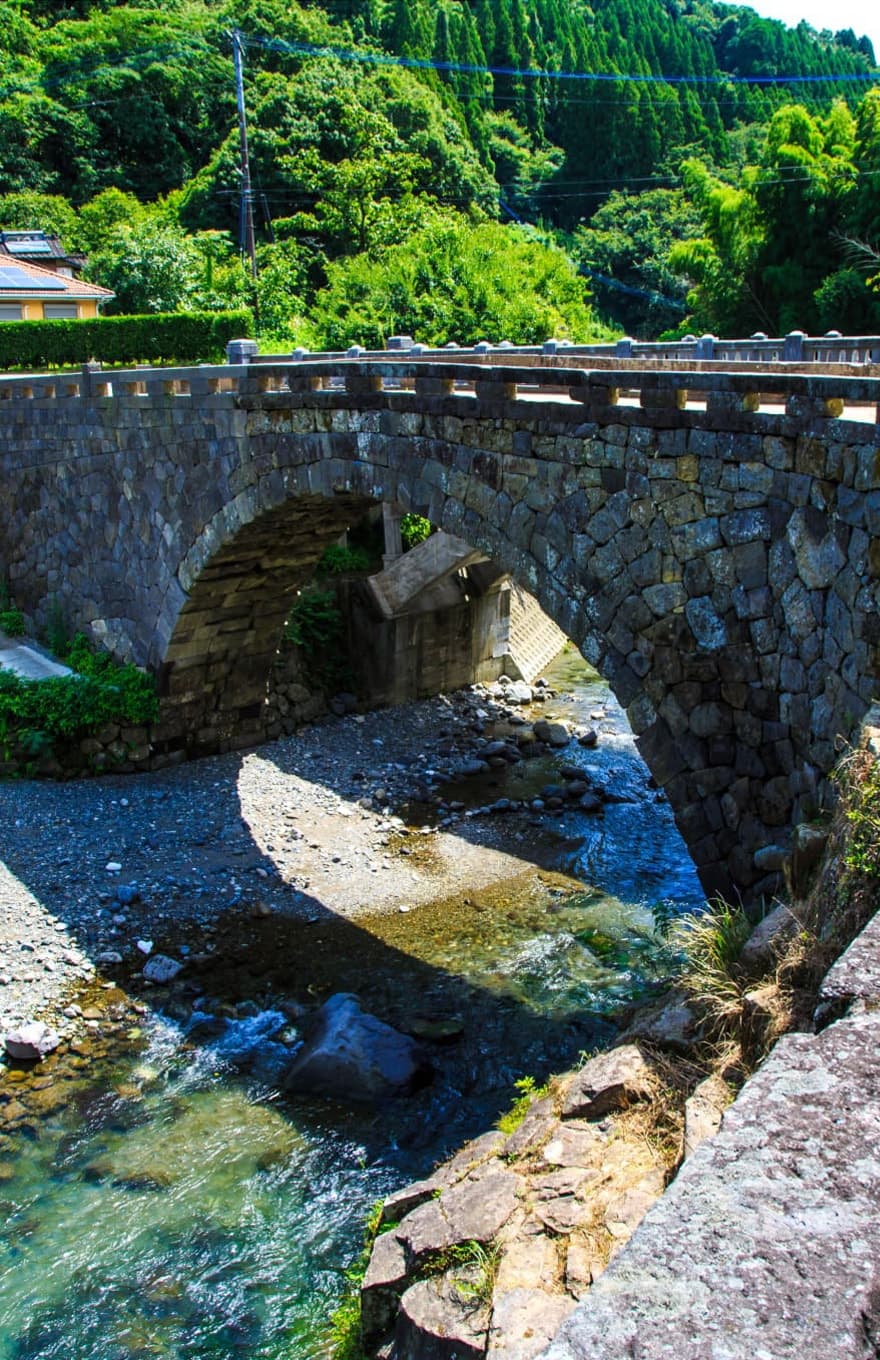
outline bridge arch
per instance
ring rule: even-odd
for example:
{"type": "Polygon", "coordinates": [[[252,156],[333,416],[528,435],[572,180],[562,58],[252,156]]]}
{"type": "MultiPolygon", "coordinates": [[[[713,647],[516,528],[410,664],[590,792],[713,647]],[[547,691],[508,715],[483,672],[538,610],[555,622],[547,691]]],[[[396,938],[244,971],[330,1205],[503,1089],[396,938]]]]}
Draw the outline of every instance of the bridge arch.
{"type": "Polygon", "coordinates": [[[280,367],[221,392],[217,381],[194,372],[186,399],[133,377],[131,395],[43,399],[36,394],[0,405],[0,475],[10,506],[0,543],[18,601],[36,617],[53,594],[68,602],[70,619],[159,674],[166,699],[154,741],[205,750],[253,741],[260,735],[259,704],[283,616],[322,548],[366,505],[383,499],[411,507],[486,553],[530,591],[605,677],[627,711],[646,762],[667,795],[706,886],[755,893],[772,882],[793,824],[814,810],[841,736],[851,736],[874,696],[880,636],[880,475],[877,428],[833,418],[832,401],[798,377],[784,415],[755,413],[755,377],[690,375],[718,386],[699,413],[683,409],[683,378],[675,373],[644,378],[640,407],[618,405],[619,374],[574,375],[570,401],[522,399],[500,370],[481,370],[465,400],[458,370],[416,379],[416,390],[382,391],[382,381],[353,367],[343,389],[325,390],[323,376],[280,367]]]}

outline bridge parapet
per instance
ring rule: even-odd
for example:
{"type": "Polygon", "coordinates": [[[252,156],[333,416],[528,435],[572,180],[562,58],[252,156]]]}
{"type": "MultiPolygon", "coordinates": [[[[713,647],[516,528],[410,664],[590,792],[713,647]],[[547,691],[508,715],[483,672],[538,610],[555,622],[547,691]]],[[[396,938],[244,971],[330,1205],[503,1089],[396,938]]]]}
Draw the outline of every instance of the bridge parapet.
{"type": "Polygon", "coordinates": [[[327,401],[354,400],[361,404],[393,397],[420,407],[438,400],[500,405],[508,415],[511,402],[553,401],[555,418],[621,420],[628,424],[647,415],[658,428],[671,423],[705,423],[714,429],[743,429],[751,416],[784,420],[786,434],[842,417],[874,428],[863,436],[877,441],[880,424],[880,377],[749,365],[747,370],[646,368],[635,364],[589,369],[556,364],[539,366],[516,362],[509,352],[502,362],[461,363],[459,359],[391,358],[387,354],[354,358],[315,357],[257,364],[103,370],[86,367],[74,373],[29,375],[0,378],[0,402],[159,402],[184,398],[195,403],[221,397],[249,406],[271,398],[293,399],[327,392],[327,401]]]}

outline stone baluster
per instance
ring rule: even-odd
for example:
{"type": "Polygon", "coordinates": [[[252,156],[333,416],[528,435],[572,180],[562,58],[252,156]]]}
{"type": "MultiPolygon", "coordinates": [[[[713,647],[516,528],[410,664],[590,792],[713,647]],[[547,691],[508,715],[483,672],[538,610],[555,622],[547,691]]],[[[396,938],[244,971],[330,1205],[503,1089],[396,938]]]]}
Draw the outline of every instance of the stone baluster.
{"type": "Polygon", "coordinates": [[[517,399],[518,392],[517,383],[498,379],[499,378],[485,379],[476,376],[474,384],[475,396],[479,401],[496,402],[513,401],[517,399]]]}
{"type": "Polygon", "coordinates": [[[345,374],[345,389],[348,396],[360,397],[383,391],[383,375],[377,372],[348,370],[345,374]]]}
{"type": "Polygon", "coordinates": [[[419,396],[428,397],[439,397],[453,395],[455,388],[454,379],[427,375],[417,375],[415,381],[415,391],[419,396]]]}

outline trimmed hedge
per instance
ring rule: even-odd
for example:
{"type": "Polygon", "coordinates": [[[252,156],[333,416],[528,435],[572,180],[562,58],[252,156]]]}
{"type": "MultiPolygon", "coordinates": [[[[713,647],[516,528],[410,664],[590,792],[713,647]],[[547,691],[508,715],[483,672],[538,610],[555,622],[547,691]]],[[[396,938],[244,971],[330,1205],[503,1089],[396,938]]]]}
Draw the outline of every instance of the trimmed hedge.
{"type": "Polygon", "coordinates": [[[135,316],[102,317],[94,319],[5,322],[0,325],[0,370],[22,369],[30,371],[52,367],[68,367],[96,360],[109,364],[132,365],[139,362],[193,363],[225,361],[225,346],[230,339],[249,337],[253,334],[253,316],[247,309],[222,312],[192,312],[135,316]]]}

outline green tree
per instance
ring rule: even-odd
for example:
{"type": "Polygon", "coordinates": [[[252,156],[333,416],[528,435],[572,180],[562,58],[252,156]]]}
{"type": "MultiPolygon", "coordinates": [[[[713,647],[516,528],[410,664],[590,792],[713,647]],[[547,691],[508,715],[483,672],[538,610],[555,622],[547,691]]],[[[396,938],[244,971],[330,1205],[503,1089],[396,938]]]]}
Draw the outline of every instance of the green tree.
{"type": "Polygon", "coordinates": [[[589,307],[586,284],[562,251],[539,242],[526,230],[488,222],[474,226],[459,216],[451,214],[416,233],[405,243],[372,256],[360,255],[328,266],[329,285],[318,295],[309,317],[320,345],[340,349],[356,343],[379,349],[391,333],[408,333],[429,344],[471,344],[483,339],[536,343],[552,335],[586,341],[604,332],[589,307]]]}
{"type": "Polygon", "coordinates": [[[591,281],[598,310],[634,336],[647,339],[679,323],[686,312],[686,288],[680,274],[670,265],[670,254],[676,242],[693,240],[702,235],[702,222],[698,211],[681,190],[652,189],[639,194],[614,192],[586,226],[578,228],[573,241],[573,254],[592,275],[591,281]]]}

